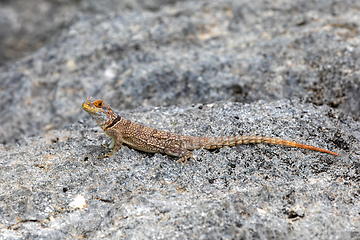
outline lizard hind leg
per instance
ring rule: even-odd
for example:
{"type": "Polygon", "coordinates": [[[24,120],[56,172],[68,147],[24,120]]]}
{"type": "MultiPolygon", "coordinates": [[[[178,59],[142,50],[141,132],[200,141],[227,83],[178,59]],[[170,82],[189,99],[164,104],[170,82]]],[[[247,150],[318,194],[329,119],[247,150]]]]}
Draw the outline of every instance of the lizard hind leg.
{"type": "Polygon", "coordinates": [[[187,163],[188,159],[192,159],[196,160],[192,153],[192,152],[189,151],[183,148],[176,146],[169,146],[164,149],[165,154],[176,157],[181,157],[176,161],[179,162],[184,162],[184,166],[187,163]]]}

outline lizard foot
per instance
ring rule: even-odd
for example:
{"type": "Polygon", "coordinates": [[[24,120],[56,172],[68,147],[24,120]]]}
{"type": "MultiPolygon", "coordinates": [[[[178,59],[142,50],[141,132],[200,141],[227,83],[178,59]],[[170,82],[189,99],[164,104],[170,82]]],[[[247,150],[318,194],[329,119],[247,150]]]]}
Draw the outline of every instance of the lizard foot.
{"type": "Polygon", "coordinates": [[[102,144],[103,148],[104,146],[106,150],[106,152],[102,152],[98,157],[98,159],[101,159],[108,158],[114,154],[112,150],[111,152],[111,149],[107,147],[102,144]]]}
{"type": "Polygon", "coordinates": [[[189,158],[191,158],[195,160],[194,156],[193,156],[192,152],[189,151],[183,148],[179,147],[175,145],[174,146],[170,146],[165,148],[164,150],[165,154],[167,154],[171,156],[179,157],[181,158],[176,161],[179,162],[184,162],[184,166],[186,164],[189,158]]]}
{"type": "Polygon", "coordinates": [[[183,162],[183,166],[184,165],[188,162],[188,159],[194,159],[192,160],[196,161],[196,159],[191,153],[191,156],[184,156],[177,160],[176,162],[178,163],[183,162]]]}
{"type": "Polygon", "coordinates": [[[105,155],[100,155],[99,154],[98,159],[103,159],[111,157],[108,155],[110,154],[103,154],[105,155]]]}

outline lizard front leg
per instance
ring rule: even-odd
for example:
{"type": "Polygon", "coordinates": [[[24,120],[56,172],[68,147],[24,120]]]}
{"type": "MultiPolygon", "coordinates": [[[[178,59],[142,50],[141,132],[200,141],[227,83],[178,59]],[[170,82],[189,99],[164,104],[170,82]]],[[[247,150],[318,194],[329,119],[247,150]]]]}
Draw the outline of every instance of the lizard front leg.
{"type": "Polygon", "coordinates": [[[112,140],[109,146],[107,147],[103,145],[105,147],[109,149],[111,149],[111,151],[99,156],[99,159],[107,158],[112,156],[113,155],[121,148],[123,141],[123,140],[120,134],[116,134],[116,131],[114,131],[109,130],[105,132],[112,138],[112,140]],[[115,132],[115,134],[113,133],[115,132]]]}

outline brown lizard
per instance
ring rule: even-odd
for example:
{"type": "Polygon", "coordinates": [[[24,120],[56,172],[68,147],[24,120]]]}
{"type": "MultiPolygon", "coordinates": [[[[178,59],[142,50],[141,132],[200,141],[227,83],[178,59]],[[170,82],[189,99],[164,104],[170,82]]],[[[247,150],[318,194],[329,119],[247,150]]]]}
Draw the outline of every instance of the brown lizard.
{"type": "Polygon", "coordinates": [[[275,144],[307,149],[338,155],[337,153],[320,148],[295,142],[277,138],[256,136],[240,136],[218,137],[196,137],[177,134],[144,126],[123,118],[116,114],[108,104],[101,100],[96,100],[88,97],[82,105],[83,109],[92,116],[100,127],[108,136],[112,138],[112,142],[109,146],[112,150],[99,158],[104,158],[109,157],[116,153],[121,147],[123,143],[131,147],[145,152],[154,153],[163,153],[180,158],[178,162],[184,161],[185,164],[189,158],[195,159],[193,155],[189,150],[204,148],[205,149],[213,149],[242,144],[257,143],[262,143],[275,144]]]}

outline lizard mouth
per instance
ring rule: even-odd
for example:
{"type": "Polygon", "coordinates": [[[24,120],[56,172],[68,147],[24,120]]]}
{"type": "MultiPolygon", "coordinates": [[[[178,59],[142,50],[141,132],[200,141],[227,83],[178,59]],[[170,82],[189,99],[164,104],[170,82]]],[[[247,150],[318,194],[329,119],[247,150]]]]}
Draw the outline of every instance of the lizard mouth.
{"type": "Polygon", "coordinates": [[[101,112],[101,109],[94,106],[91,105],[93,105],[91,100],[93,99],[88,98],[83,102],[82,107],[83,109],[90,114],[98,113],[101,112]]]}
{"type": "Polygon", "coordinates": [[[95,107],[92,107],[92,106],[85,102],[82,105],[83,109],[91,116],[97,121],[99,120],[101,121],[105,121],[107,116],[103,116],[105,115],[102,110],[95,107]]]}
{"type": "Polygon", "coordinates": [[[90,106],[90,102],[86,101],[84,103],[83,101],[82,107],[86,112],[93,111],[95,111],[95,109],[90,106]]]}
{"type": "Polygon", "coordinates": [[[94,99],[90,98],[88,98],[83,102],[82,107],[91,117],[95,119],[95,120],[103,130],[106,124],[109,120],[109,116],[108,115],[103,109],[98,107],[94,105],[94,99]]]}

